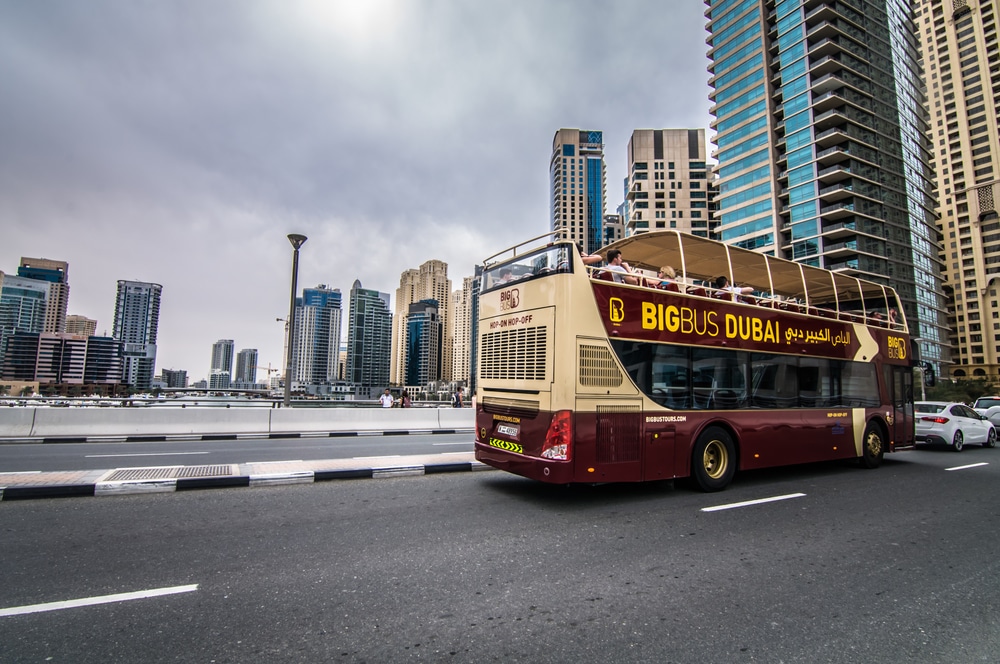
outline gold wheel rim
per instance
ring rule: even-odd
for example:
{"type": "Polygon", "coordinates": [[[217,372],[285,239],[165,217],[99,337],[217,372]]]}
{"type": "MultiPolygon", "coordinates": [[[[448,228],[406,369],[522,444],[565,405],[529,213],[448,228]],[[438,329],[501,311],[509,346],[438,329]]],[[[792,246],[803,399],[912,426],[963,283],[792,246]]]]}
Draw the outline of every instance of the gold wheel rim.
{"type": "Polygon", "coordinates": [[[707,476],[713,479],[719,479],[724,475],[728,467],[729,459],[728,451],[726,447],[721,441],[713,440],[706,447],[703,454],[703,467],[707,476]]]}
{"type": "Polygon", "coordinates": [[[867,450],[872,457],[876,457],[882,453],[882,444],[881,437],[875,432],[871,432],[868,437],[866,442],[867,450]]]}

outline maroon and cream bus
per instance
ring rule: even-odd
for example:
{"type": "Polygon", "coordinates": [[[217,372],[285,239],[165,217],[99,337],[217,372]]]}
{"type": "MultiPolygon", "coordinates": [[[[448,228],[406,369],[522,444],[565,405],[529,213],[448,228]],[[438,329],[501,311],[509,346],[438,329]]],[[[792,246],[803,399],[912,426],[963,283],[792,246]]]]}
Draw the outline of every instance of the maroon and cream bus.
{"type": "Polygon", "coordinates": [[[914,446],[911,349],[907,326],[895,292],[887,286],[673,231],[658,231],[625,238],[599,251],[619,250],[637,284],[615,281],[615,271],[585,265],[574,243],[536,238],[485,260],[479,304],[475,458],[491,466],[537,480],[554,483],[634,482],[691,477],[707,492],[726,488],[736,471],[855,457],[864,467],[877,468],[885,452],[914,446]],[[668,281],[653,277],[663,266],[672,266],[678,277],[668,281]],[[736,287],[719,288],[721,276],[736,287]]]}

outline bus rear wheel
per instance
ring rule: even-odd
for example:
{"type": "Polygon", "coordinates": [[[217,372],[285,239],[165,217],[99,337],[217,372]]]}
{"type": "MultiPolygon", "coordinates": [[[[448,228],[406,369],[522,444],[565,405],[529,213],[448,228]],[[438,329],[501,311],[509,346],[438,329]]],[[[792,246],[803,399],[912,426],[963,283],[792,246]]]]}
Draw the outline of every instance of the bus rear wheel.
{"type": "Polygon", "coordinates": [[[692,460],[692,474],[699,487],[704,491],[709,492],[719,491],[723,489],[731,482],[736,470],[736,453],[735,444],[731,436],[724,429],[717,427],[709,427],[699,437],[695,445],[692,460]]]}
{"type": "Polygon", "coordinates": [[[861,465],[865,468],[873,469],[879,467],[884,455],[884,446],[881,428],[876,423],[870,422],[865,430],[862,445],[861,465]]]}

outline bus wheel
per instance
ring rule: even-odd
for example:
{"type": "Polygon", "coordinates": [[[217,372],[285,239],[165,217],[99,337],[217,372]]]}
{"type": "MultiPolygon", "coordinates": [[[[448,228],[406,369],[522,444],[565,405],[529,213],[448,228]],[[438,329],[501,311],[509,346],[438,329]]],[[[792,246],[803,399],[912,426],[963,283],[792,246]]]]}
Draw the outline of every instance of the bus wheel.
{"type": "Polygon", "coordinates": [[[866,468],[873,469],[879,467],[884,455],[884,445],[882,437],[881,429],[876,423],[872,422],[866,428],[864,435],[862,447],[861,465],[866,468]]]}
{"type": "Polygon", "coordinates": [[[694,448],[692,463],[692,470],[694,478],[701,489],[707,492],[712,492],[724,489],[731,481],[735,473],[736,456],[734,443],[731,437],[725,430],[718,427],[709,427],[699,437],[694,448]]]}

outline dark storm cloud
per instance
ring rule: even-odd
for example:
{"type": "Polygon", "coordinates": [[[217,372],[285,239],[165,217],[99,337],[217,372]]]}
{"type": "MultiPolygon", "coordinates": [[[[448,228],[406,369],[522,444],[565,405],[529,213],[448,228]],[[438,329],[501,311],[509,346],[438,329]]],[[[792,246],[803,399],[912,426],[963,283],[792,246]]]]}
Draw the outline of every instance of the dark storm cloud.
{"type": "Polygon", "coordinates": [[[102,328],[109,327],[116,279],[141,279],[164,284],[157,367],[186,368],[194,380],[206,374],[211,342],[234,337],[237,347],[259,347],[262,360],[280,364],[282,329],[273,319],[287,312],[290,231],[305,233],[299,285],[322,283],[347,291],[354,280],[394,295],[401,271],[433,258],[447,261],[456,288],[475,261],[520,239],[538,234],[548,226],[548,163],[553,133],[561,126],[603,130],[607,156],[609,212],[620,202],[627,141],[634,128],[705,127],[708,121],[703,5],[697,2],[547,2],[520,0],[504,3],[368,0],[364,3],[314,0],[278,2],[42,2],[0,2],[0,268],[13,273],[20,256],[43,256],[70,261],[70,311],[99,318],[102,328]]]}

